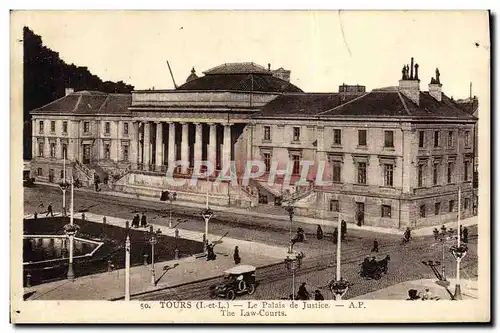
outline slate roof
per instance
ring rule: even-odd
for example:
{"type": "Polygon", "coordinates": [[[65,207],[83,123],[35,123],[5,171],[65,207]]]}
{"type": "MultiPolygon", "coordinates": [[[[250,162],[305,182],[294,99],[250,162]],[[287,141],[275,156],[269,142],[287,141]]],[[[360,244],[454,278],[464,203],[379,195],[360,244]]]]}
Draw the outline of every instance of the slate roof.
{"type": "Polygon", "coordinates": [[[127,114],[132,98],[131,94],[110,94],[94,91],[78,91],[70,94],[32,111],[33,114],[42,113],[67,113],[83,115],[100,114],[127,114]]]}
{"type": "Polygon", "coordinates": [[[208,70],[203,72],[203,74],[208,75],[234,74],[248,74],[252,73],[257,74],[269,74],[270,72],[264,67],[260,65],[256,64],[252,62],[241,62],[239,63],[226,63],[212,68],[208,70]]]}
{"type": "Polygon", "coordinates": [[[469,98],[462,100],[457,100],[456,103],[461,109],[470,114],[472,114],[476,112],[478,108],[478,101],[477,97],[476,97],[471,98],[473,99],[469,98]]]}
{"type": "Polygon", "coordinates": [[[342,117],[378,117],[385,118],[389,117],[420,119],[443,118],[456,118],[466,120],[477,119],[464,111],[452,100],[443,94],[441,103],[425,92],[420,92],[420,100],[418,106],[399,91],[390,89],[383,89],[356,96],[345,96],[351,99],[341,102],[340,94],[288,94],[280,96],[261,108],[261,111],[253,116],[259,118],[311,117],[316,119],[342,117]]]}
{"type": "Polygon", "coordinates": [[[266,72],[266,74],[222,74],[206,75],[185,83],[177,88],[179,90],[196,90],[209,91],[207,90],[218,91],[222,90],[229,91],[245,91],[268,92],[288,93],[295,92],[302,92],[302,90],[289,82],[275,77],[270,72],[266,72]]]}

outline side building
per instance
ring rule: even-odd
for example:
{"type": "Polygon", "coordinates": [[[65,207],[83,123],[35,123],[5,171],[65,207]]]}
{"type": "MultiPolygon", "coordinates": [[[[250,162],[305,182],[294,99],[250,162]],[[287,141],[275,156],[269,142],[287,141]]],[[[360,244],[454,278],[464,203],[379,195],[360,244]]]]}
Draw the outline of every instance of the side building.
{"type": "Polygon", "coordinates": [[[474,127],[478,119],[444,94],[439,71],[428,85],[428,91],[421,91],[417,63],[404,67],[398,86],[367,91],[364,86],[343,84],[337,93],[306,93],[289,82],[291,72],[283,69],[273,70],[251,63],[224,64],[211,69],[198,78],[193,69],[186,83],[174,90],[155,90],[135,91],[129,95],[75,92],[32,112],[34,124],[32,169],[39,181],[61,182],[62,156],[67,154],[68,174],[75,174],[84,184],[91,185],[96,174],[113,190],[147,196],[157,196],[164,189],[176,191],[179,200],[203,202],[208,191],[211,204],[245,207],[258,211],[274,205],[276,211],[285,212],[281,206],[293,204],[297,215],[322,219],[334,224],[339,213],[346,222],[393,228],[417,227],[442,224],[456,218],[458,208],[458,187],[462,189],[462,217],[469,217],[473,212],[474,127]],[[173,161],[183,161],[185,166],[175,169],[174,177],[190,178],[197,161],[211,161],[217,168],[212,176],[197,183],[174,187],[168,183],[165,171],[173,161]],[[267,169],[263,175],[247,184],[243,183],[246,161],[261,160],[267,169]],[[231,161],[235,161],[237,185],[228,181],[216,182],[215,178],[231,161]],[[269,183],[269,175],[288,167],[293,172],[290,181],[279,175],[269,183]],[[316,182],[319,172],[324,183],[316,182]]]}

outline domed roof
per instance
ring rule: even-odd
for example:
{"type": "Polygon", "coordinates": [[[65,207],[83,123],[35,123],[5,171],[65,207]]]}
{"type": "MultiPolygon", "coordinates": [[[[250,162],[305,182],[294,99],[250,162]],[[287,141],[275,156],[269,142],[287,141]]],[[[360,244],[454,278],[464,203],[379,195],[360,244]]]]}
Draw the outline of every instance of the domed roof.
{"type": "Polygon", "coordinates": [[[260,65],[246,62],[242,63],[228,63],[220,65],[203,72],[205,75],[186,82],[186,83],[178,87],[178,90],[206,90],[218,91],[222,90],[231,91],[245,91],[268,92],[303,92],[302,90],[289,82],[273,76],[273,72],[260,65]]]}

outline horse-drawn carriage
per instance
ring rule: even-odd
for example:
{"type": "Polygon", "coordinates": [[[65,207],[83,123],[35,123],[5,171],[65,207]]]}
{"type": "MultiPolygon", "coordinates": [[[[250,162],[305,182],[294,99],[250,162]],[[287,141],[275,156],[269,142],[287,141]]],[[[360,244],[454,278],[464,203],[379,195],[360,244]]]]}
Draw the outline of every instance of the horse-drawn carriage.
{"type": "Polygon", "coordinates": [[[388,254],[383,260],[377,260],[374,256],[370,259],[365,257],[364,263],[360,264],[361,268],[359,274],[362,278],[379,280],[383,274],[387,274],[388,270],[388,264],[390,260],[390,256],[388,254]]]}
{"type": "Polygon", "coordinates": [[[223,297],[229,300],[234,300],[236,296],[246,293],[250,295],[255,294],[256,285],[256,281],[255,277],[256,267],[248,265],[239,265],[224,271],[224,280],[218,284],[210,287],[212,297],[223,297]]]}

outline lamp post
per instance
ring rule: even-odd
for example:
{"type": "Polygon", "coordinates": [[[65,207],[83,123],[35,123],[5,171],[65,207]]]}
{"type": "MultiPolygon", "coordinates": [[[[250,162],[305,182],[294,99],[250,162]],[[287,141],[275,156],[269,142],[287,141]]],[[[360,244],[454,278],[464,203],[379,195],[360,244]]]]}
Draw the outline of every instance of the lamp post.
{"type": "Polygon", "coordinates": [[[297,270],[301,267],[302,261],[302,260],[305,256],[303,252],[298,252],[300,253],[289,253],[289,255],[284,259],[285,266],[288,272],[292,274],[292,300],[295,300],[295,274],[297,270]]]}
{"type": "Polygon", "coordinates": [[[70,213],[70,223],[64,226],[64,230],[69,239],[69,262],[68,266],[67,279],[74,280],[75,276],[73,266],[73,249],[74,237],[78,230],[79,230],[79,226],[74,224],[74,179],[71,183],[71,190],[70,213]]]}
{"type": "Polygon", "coordinates": [[[128,234],[127,235],[127,236],[125,244],[125,251],[126,255],[125,260],[125,301],[130,301],[130,244],[130,238],[128,234]]]}
{"type": "Polygon", "coordinates": [[[152,263],[150,264],[152,265],[151,268],[152,275],[151,276],[151,282],[154,287],[156,285],[155,270],[155,266],[154,257],[155,253],[154,248],[156,243],[157,245],[157,238],[156,236],[157,232],[155,232],[153,226],[150,226],[150,231],[149,229],[150,237],[149,241],[151,245],[151,259],[152,263]]]}
{"type": "Polygon", "coordinates": [[[66,216],[66,199],[65,194],[68,187],[68,183],[66,181],[66,173],[65,168],[66,162],[66,153],[63,149],[63,180],[60,185],[62,192],[63,196],[62,209],[62,215],[65,216],[66,216]]]}
{"type": "Polygon", "coordinates": [[[456,260],[457,265],[456,266],[456,280],[455,291],[453,299],[456,300],[462,300],[460,281],[460,263],[463,258],[466,254],[468,249],[466,245],[462,244],[461,243],[460,231],[461,211],[461,189],[459,186],[458,195],[458,202],[457,225],[457,245],[451,246],[450,250],[456,260]]]}
{"type": "Polygon", "coordinates": [[[163,191],[161,194],[160,201],[169,201],[169,227],[171,230],[172,226],[172,205],[173,201],[175,201],[177,197],[177,193],[175,192],[163,191]]]}
{"type": "Polygon", "coordinates": [[[350,285],[349,281],[341,277],[341,269],[340,271],[341,263],[341,216],[340,211],[338,215],[337,236],[337,240],[336,263],[336,279],[329,281],[329,287],[334,295],[335,300],[341,300],[347,291],[350,285]]]}
{"type": "Polygon", "coordinates": [[[292,206],[287,206],[286,209],[289,215],[290,222],[289,233],[289,246],[288,253],[291,254],[293,253],[293,249],[292,234],[292,225],[294,214],[294,207],[292,206]]]}
{"type": "Polygon", "coordinates": [[[205,240],[204,247],[204,252],[207,252],[208,244],[208,224],[210,220],[213,216],[213,213],[211,209],[207,207],[207,208],[203,210],[202,210],[201,214],[205,222],[205,231],[204,236],[205,240]]]}

